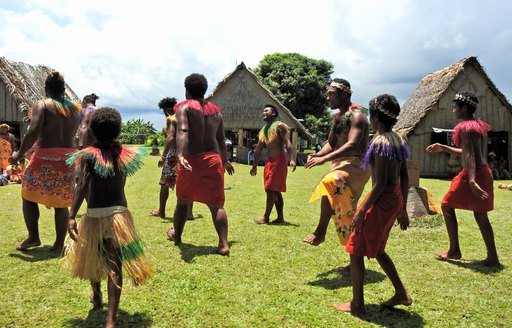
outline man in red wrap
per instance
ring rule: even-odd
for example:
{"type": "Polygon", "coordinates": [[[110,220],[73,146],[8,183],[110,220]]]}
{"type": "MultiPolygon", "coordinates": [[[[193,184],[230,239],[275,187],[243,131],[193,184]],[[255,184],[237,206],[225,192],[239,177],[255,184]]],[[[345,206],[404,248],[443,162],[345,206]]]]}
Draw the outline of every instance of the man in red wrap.
{"type": "Polygon", "coordinates": [[[32,106],[30,126],[21,142],[20,149],[12,155],[11,162],[16,163],[25,156],[37,140],[37,146],[24,173],[22,181],[23,214],[29,237],[15,247],[21,251],[41,244],[38,225],[39,215],[38,203],[55,209],[55,216],[56,240],[50,250],[60,253],[63,249],[67,228],[68,208],[71,204],[73,197],[75,184],[74,169],[69,167],[64,163],[70,154],[76,151],[74,139],[80,120],[81,105],[65,98],[65,84],[64,77],[58,72],[53,72],[46,78],[45,87],[47,99],[38,101],[32,106]]]}
{"type": "Polygon", "coordinates": [[[456,147],[452,147],[438,143],[430,145],[425,150],[430,153],[443,152],[462,157],[463,170],[452,180],[449,190],[442,200],[441,205],[450,242],[449,250],[436,253],[437,257],[442,260],[457,260],[462,258],[458,237],[458,225],[455,212],[456,208],[474,211],[474,216],[480,229],[487,251],[487,258],[477,263],[486,266],[500,266],[495,243],[493,230],[489,220],[487,212],[493,210],[493,176],[484,154],[484,143],[491,126],[474,116],[479,101],[475,95],[469,92],[461,92],[456,94],[453,100],[453,112],[456,118],[463,120],[455,126],[452,139],[456,147]]]}
{"type": "Polygon", "coordinates": [[[258,224],[268,224],[270,215],[275,203],[277,214],[277,218],[269,223],[276,224],[280,224],[285,222],[283,213],[284,203],[282,193],[286,191],[286,184],[288,160],[293,173],[296,169],[295,154],[290,139],[289,127],[284,123],[276,120],[278,112],[275,106],[267,104],[263,110],[263,119],[267,124],[261,129],[258,137],[259,139],[255,152],[253,164],[250,173],[254,177],[257,173],[257,168],[262,150],[266,145],[267,149],[267,160],[264,170],[264,187],[266,194],[266,208],[263,216],[254,220],[258,224]]]}
{"type": "Polygon", "coordinates": [[[177,245],[181,243],[181,237],[191,203],[195,201],[205,203],[210,209],[215,228],[219,237],[219,241],[216,253],[223,255],[229,255],[229,247],[227,239],[228,229],[227,215],[224,209],[225,198],[224,193],[224,171],[231,175],[235,171],[228,161],[224,134],[223,121],[220,108],[204,99],[204,95],[208,87],[206,78],[202,75],[194,73],[185,78],[186,100],[175,105],[175,111],[177,120],[176,141],[177,147],[176,154],[179,163],[176,187],[177,202],[174,214],[173,226],[167,230],[167,235],[170,240],[174,241],[177,245]]]}

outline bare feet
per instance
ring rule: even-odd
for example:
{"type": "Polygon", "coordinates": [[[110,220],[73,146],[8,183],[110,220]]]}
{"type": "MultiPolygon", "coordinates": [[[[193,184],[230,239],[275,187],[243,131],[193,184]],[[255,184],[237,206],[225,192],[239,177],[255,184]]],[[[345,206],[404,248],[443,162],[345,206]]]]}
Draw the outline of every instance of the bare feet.
{"type": "Polygon", "coordinates": [[[458,260],[462,257],[460,252],[456,252],[444,251],[443,252],[439,252],[435,254],[439,260],[447,260],[451,259],[454,260],[458,260]]]}
{"type": "Polygon", "coordinates": [[[362,314],[366,313],[365,306],[359,307],[354,306],[351,302],[346,302],[348,303],[338,304],[334,304],[334,306],[335,310],[343,312],[346,312],[354,314],[362,314]]]}
{"type": "Polygon", "coordinates": [[[40,239],[34,240],[27,239],[15,247],[17,251],[23,251],[33,247],[36,247],[41,245],[40,239]]]}
{"type": "Polygon", "coordinates": [[[254,220],[256,222],[254,223],[261,224],[267,224],[269,223],[269,219],[268,219],[264,217],[259,217],[261,218],[258,218],[254,220]]]}
{"type": "Polygon", "coordinates": [[[219,245],[215,252],[216,253],[225,256],[229,255],[230,251],[229,246],[227,245],[219,245]]]}
{"type": "Polygon", "coordinates": [[[165,212],[161,212],[160,210],[155,209],[150,211],[150,215],[153,216],[164,218],[165,218],[165,212]]]}
{"type": "Polygon", "coordinates": [[[269,222],[269,224],[274,225],[284,224],[285,222],[284,218],[276,218],[276,219],[269,222]]]}
{"type": "Polygon", "coordinates": [[[102,293],[101,292],[99,293],[91,292],[90,298],[90,302],[91,302],[93,306],[93,310],[95,310],[102,309],[103,307],[102,297],[102,293]]]}
{"type": "Polygon", "coordinates": [[[397,305],[411,306],[409,305],[411,305],[413,301],[409,294],[407,293],[404,295],[398,295],[396,294],[388,300],[382,303],[381,302],[381,307],[388,308],[392,308],[397,305]]]}
{"type": "Polygon", "coordinates": [[[303,242],[307,243],[313,246],[317,246],[325,241],[325,235],[319,235],[314,232],[314,233],[304,238],[303,242]]]}
{"type": "Polygon", "coordinates": [[[173,227],[171,227],[166,230],[167,238],[171,241],[175,241],[173,242],[177,245],[181,244],[181,240],[178,240],[176,237],[176,233],[173,227]]]}

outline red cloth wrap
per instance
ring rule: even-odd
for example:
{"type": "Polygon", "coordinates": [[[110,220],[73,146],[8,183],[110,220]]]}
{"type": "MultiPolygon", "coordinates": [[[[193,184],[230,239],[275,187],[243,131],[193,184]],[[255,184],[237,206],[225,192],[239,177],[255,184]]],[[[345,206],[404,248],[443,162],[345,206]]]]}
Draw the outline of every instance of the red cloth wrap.
{"type": "Polygon", "coordinates": [[[189,99],[179,103],[174,106],[174,110],[176,113],[176,110],[180,107],[184,105],[188,105],[188,108],[199,111],[202,111],[203,115],[203,116],[207,116],[216,114],[220,112],[221,111],[219,107],[205,100],[201,100],[201,101],[193,99],[189,99]]]}
{"type": "Polygon", "coordinates": [[[181,165],[178,166],[178,174],[176,184],[176,192],[177,198],[200,202],[210,205],[219,205],[223,206],[225,201],[224,188],[224,172],[222,160],[220,154],[213,152],[205,152],[201,153],[185,155],[184,157],[192,167],[192,171],[185,171],[181,165]]]}
{"type": "Polygon", "coordinates": [[[494,199],[493,190],[493,179],[492,172],[489,166],[487,164],[476,167],[475,180],[482,189],[487,192],[489,196],[487,199],[483,200],[476,196],[472,191],[469,185],[468,176],[468,172],[465,167],[457,176],[453,178],[449,189],[442,201],[440,205],[452,208],[463,209],[478,212],[487,212],[493,210],[494,199]]]}
{"type": "Polygon", "coordinates": [[[269,157],[265,165],[264,170],[264,189],[267,190],[279,192],[286,192],[286,183],[288,163],[287,157],[285,153],[281,153],[281,154],[271,158],[269,157]]]}
{"type": "MultiPolygon", "coordinates": [[[[403,199],[400,184],[386,188],[378,199],[369,209],[364,216],[364,224],[361,232],[353,230],[346,245],[345,250],[352,255],[359,256],[366,256],[369,258],[374,258],[378,255],[384,253],[388,237],[391,229],[395,221],[403,208],[403,199]]],[[[364,200],[368,197],[369,193],[364,200]]]]}

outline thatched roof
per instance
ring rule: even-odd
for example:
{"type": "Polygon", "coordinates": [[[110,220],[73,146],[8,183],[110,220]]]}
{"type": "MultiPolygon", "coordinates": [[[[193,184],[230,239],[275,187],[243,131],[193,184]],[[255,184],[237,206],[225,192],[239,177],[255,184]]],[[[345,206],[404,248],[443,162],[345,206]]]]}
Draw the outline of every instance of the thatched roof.
{"type": "Polygon", "coordinates": [[[213,98],[222,90],[229,80],[238,75],[241,71],[245,71],[249,77],[253,79],[256,83],[275,103],[278,110],[281,116],[284,112],[284,116],[288,117],[292,121],[294,126],[298,131],[301,136],[308,139],[312,142],[315,140],[315,136],[310,133],[301,123],[297,118],[295,118],[291,111],[286,107],[276,98],[274,94],[263,85],[255,74],[242,62],[238,66],[221,81],[217,85],[214,91],[208,98],[209,99],[213,98]]]}
{"type": "MultiPolygon", "coordinates": [[[[35,101],[45,98],[45,81],[47,77],[53,69],[42,65],[34,66],[25,63],[9,60],[4,57],[0,57],[0,79],[5,85],[7,90],[13,98],[21,112],[28,111],[35,101]]],[[[70,87],[66,84],[65,96],[75,101],[79,101],[78,97],[70,87]]]]}
{"type": "Polygon", "coordinates": [[[453,81],[468,65],[472,65],[475,70],[480,74],[487,85],[503,103],[508,110],[512,113],[512,106],[505,97],[496,87],[474,55],[463,59],[455,63],[448,67],[433,73],[427,75],[421,80],[417,88],[411,96],[402,107],[399,117],[394,129],[402,132],[408,134],[418,125],[428,112],[431,109],[435,106],[453,81]]]}

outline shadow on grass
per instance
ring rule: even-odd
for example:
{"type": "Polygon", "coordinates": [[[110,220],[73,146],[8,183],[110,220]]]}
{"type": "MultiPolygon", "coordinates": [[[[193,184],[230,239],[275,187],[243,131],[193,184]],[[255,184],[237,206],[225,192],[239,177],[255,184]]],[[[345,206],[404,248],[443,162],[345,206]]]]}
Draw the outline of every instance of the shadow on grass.
{"type": "MultiPolygon", "coordinates": [[[[308,285],[315,286],[319,286],[329,290],[333,290],[351,286],[351,279],[350,274],[346,274],[340,273],[339,269],[335,268],[324,273],[317,275],[318,280],[309,282],[308,285]]],[[[382,281],[387,277],[385,275],[379,272],[367,269],[365,276],[365,284],[376,283],[382,281]]]]}
{"type": "Polygon", "coordinates": [[[470,269],[481,273],[490,275],[501,272],[505,267],[501,265],[497,267],[493,267],[485,266],[479,263],[479,261],[467,261],[457,260],[448,259],[444,260],[438,260],[441,261],[446,262],[460,267],[470,269]]]}
{"type": "MultiPolygon", "coordinates": [[[[121,327],[151,327],[153,323],[152,319],[148,315],[144,313],[138,313],[130,314],[123,310],[119,310],[117,315],[116,326],[121,327]]],[[[104,310],[90,310],[87,318],[83,319],[78,318],[69,320],[66,322],[66,326],[73,327],[102,327],[104,326],[107,314],[107,310],[103,309],[104,310]]]]}
{"type": "Polygon", "coordinates": [[[364,321],[375,324],[379,326],[386,327],[409,327],[413,328],[420,327],[424,327],[424,322],[423,317],[416,313],[407,311],[402,309],[394,308],[383,308],[379,305],[373,304],[367,305],[366,306],[367,313],[363,315],[353,315],[364,321]]]}
{"type": "MultiPolygon", "coordinates": [[[[182,260],[188,263],[192,263],[195,257],[200,256],[207,256],[211,255],[222,256],[216,253],[217,246],[197,246],[190,244],[181,243],[181,244],[176,246],[180,249],[182,260]]],[[[228,242],[230,249],[235,242],[230,241],[228,242]]]]}
{"type": "Polygon", "coordinates": [[[52,248],[49,246],[45,246],[41,247],[36,247],[28,249],[22,251],[18,251],[9,254],[10,257],[17,258],[23,260],[27,262],[37,262],[46,260],[51,259],[59,258],[63,255],[50,250],[52,248]]]}
{"type": "MultiPolygon", "coordinates": [[[[188,218],[187,221],[193,221],[197,219],[202,219],[204,216],[201,214],[197,214],[199,215],[195,215],[191,218],[188,218]]],[[[174,221],[174,217],[170,217],[166,216],[166,217],[160,219],[163,221],[173,222],[174,221]]]]}

